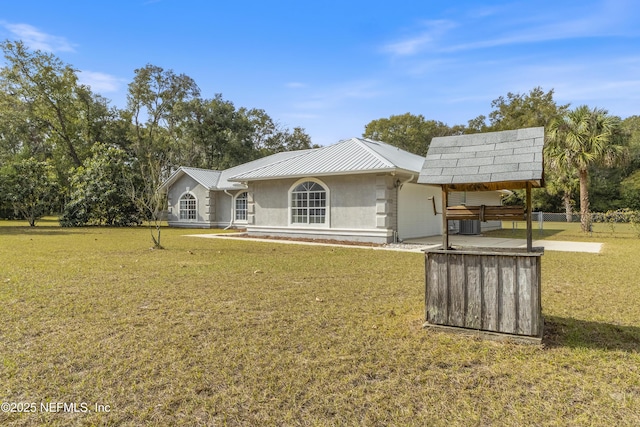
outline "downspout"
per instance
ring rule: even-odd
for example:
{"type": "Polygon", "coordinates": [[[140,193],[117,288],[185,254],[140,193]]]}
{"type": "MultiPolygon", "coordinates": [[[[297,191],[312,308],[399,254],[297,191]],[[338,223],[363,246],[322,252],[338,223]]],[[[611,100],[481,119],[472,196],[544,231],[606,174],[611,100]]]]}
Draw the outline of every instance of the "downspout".
{"type": "Polygon", "coordinates": [[[411,176],[407,180],[403,181],[397,180],[398,184],[396,186],[396,200],[395,209],[396,225],[396,229],[394,233],[394,243],[399,243],[399,192],[403,185],[413,180],[415,175],[411,173],[411,176]]]}
{"type": "Polygon", "coordinates": [[[229,193],[227,189],[226,190],[225,188],[224,193],[231,197],[231,207],[230,218],[230,222],[228,226],[223,229],[226,230],[227,230],[231,228],[234,224],[234,197],[233,195],[229,193]]]}

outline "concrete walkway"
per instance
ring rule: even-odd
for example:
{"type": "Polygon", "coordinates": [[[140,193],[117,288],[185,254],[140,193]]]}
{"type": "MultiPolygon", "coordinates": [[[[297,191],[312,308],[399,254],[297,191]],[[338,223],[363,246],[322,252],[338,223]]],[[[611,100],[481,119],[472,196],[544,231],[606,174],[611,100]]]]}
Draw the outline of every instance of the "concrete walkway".
{"type": "MultiPolygon", "coordinates": [[[[498,238],[478,236],[454,235],[450,235],[449,240],[451,245],[458,246],[496,248],[526,248],[526,240],[522,239],[506,238],[498,238]]],[[[581,252],[592,253],[599,253],[604,243],[542,240],[533,240],[533,247],[543,247],[549,251],[581,252]]],[[[424,246],[424,249],[433,248],[442,245],[442,236],[432,236],[427,238],[408,239],[403,242],[407,244],[424,246]]]]}
{"type": "MultiPolygon", "coordinates": [[[[409,252],[421,252],[426,249],[432,249],[442,245],[442,236],[436,236],[414,239],[409,239],[399,244],[391,244],[383,246],[367,246],[310,242],[295,240],[266,239],[241,237],[244,233],[225,233],[223,234],[203,234],[185,235],[189,237],[214,238],[236,240],[247,240],[271,243],[308,245],[342,247],[349,248],[362,248],[376,250],[389,250],[409,252]]],[[[526,248],[526,240],[522,239],[498,238],[474,236],[451,235],[449,239],[451,245],[456,246],[478,247],[489,248],[493,247],[500,248],[526,248]]],[[[547,250],[555,251],[599,253],[603,245],[602,243],[559,241],[541,240],[534,240],[533,247],[543,247],[547,250]]]]}

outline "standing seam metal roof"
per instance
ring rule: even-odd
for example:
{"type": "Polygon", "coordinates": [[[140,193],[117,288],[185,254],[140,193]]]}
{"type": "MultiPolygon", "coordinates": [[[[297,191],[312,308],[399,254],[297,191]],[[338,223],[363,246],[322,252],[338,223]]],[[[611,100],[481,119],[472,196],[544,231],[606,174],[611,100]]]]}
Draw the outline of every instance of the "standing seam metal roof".
{"type": "Polygon", "coordinates": [[[221,173],[220,171],[197,168],[187,167],[181,167],[170,177],[168,181],[174,180],[178,178],[180,173],[185,173],[190,176],[199,183],[203,186],[208,189],[213,189],[217,186],[221,173]]]}
{"type": "Polygon", "coordinates": [[[240,189],[247,188],[243,184],[236,182],[230,182],[226,179],[238,173],[242,173],[280,161],[302,155],[306,152],[313,150],[297,150],[299,151],[281,152],[221,171],[189,167],[181,167],[177,170],[162,184],[161,188],[165,188],[171,185],[184,174],[188,175],[209,190],[219,190],[240,189]]]}
{"type": "Polygon", "coordinates": [[[278,163],[273,163],[257,169],[230,177],[230,181],[245,181],[316,175],[325,175],[401,169],[418,172],[422,165],[424,159],[420,156],[412,154],[381,142],[357,138],[351,138],[332,145],[309,151],[300,156],[285,160],[278,163]]]}
{"type": "Polygon", "coordinates": [[[359,138],[350,138],[332,145],[313,149],[276,153],[276,154],[221,171],[184,167],[179,168],[161,187],[168,187],[185,173],[210,190],[246,189],[242,181],[274,179],[301,176],[325,175],[387,171],[399,169],[417,173],[421,170],[424,158],[382,142],[359,138]]]}

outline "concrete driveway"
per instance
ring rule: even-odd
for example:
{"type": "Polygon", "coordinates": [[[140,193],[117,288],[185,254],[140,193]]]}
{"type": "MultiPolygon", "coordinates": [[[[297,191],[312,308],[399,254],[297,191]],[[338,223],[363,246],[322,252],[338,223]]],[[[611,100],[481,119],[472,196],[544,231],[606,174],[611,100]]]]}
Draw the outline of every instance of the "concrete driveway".
{"type": "MultiPolygon", "coordinates": [[[[526,248],[526,239],[496,238],[479,236],[457,235],[449,235],[449,243],[454,246],[458,246],[496,248],[526,248]]],[[[533,240],[533,247],[543,247],[549,251],[581,252],[592,253],[599,253],[604,243],[542,240],[533,240]]],[[[422,238],[408,239],[403,242],[404,244],[422,246],[421,249],[433,248],[442,245],[442,236],[431,236],[422,238]]]]}
{"type": "MultiPolygon", "coordinates": [[[[329,246],[338,246],[350,248],[358,247],[376,250],[391,250],[411,252],[419,252],[441,246],[442,242],[442,236],[432,236],[423,238],[407,239],[402,243],[379,246],[360,246],[356,243],[348,245],[333,243],[322,243],[294,240],[283,240],[251,238],[252,241],[258,241],[270,243],[329,246]]],[[[526,248],[526,240],[522,239],[496,238],[477,236],[450,235],[449,239],[452,246],[465,246],[489,248],[493,247],[500,248],[526,248]]],[[[603,245],[602,243],[559,241],[541,240],[534,240],[533,247],[543,247],[547,250],[552,251],[599,253],[603,245]]],[[[247,240],[247,238],[237,236],[245,233],[227,233],[223,234],[202,234],[186,235],[192,237],[247,240]]]]}

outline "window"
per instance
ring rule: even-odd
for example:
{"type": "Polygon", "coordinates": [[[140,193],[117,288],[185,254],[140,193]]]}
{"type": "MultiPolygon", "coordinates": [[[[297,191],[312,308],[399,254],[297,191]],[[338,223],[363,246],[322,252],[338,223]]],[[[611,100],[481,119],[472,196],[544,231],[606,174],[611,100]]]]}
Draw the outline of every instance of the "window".
{"type": "Polygon", "coordinates": [[[326,222],[327,200],[327,193],[324,187],[318,183],[311,181],[306,181],[296,186],[291,193],[291,224],[323,224],[326,222]]]}
{"type": "Polygon", "coordinates": [[[243,192],[236,196],[235,203],[235,221],[247,221],[247,203],[248,201],[247,192],[243,192]]]}
{"type": "Polygon", "coordinates": [[[197,218],[196,199],[191,193],[186,193],[181,197],[179,202],[180,206],[180,220],[194,220],[197,218]]]}

